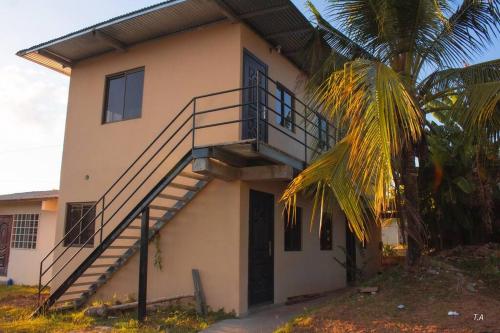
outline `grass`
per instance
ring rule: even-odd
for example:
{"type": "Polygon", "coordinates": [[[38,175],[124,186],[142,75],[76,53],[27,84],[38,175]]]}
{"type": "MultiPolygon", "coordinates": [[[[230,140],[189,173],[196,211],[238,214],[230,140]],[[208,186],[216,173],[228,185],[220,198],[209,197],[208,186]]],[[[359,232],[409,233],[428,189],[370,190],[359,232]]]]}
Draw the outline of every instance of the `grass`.
{"type": "Polygon", "coordinates": [[[381,274],[359,284],[363,286],[379,286],[380,290],[375,294],[360,294],[355,287],[332,296],[330,301],[295,318],[276,331],[277,333],[308,332],[441,332],[496,332],[500,326],[500,297],[490,291],[499,289],[496,267],[498,258],[487,257],[482,260],[461,258],[460,265],[452,266],[447,261],[435,259],[429,260],[414,272],[408,272],[401,266],[392,267],[381,274]],[[484,314],[484,321],[474,321],[474,314],[484,314]],[[457,317],[447,316],[450,309],[461,314],[457,317]],[[466,288],[474,282],[477,291],[471,292],[466,288]],[[484,279],[485,283],[476,283],[480,278],[484,279]],[[397,308],[399,304],[404,304],[404,309],[397,308]]]}
{"type": "Polygon", "coordinates": [[[4,285],[0,285],[0,301],[2,301],[6,299],[13,298],[28,296],[35,295],[38,291],[37,287],[30,286],[16,285],[8,286],[4,285]]]}
{"type": "Polygon", "coordinates": [[[182,333],[197,332],[206,328],[216,321],[231,317],[222,311],[211,312],[205,317],[200,316],[192,309],[177,307],[171,307],[149,312],[146,322],[143,326],[138,323],[134,312],[125,312],[114,316],[110,315],[106,318],[95,318],[84,315],[84,310],[52,314],[29,318],[35,306],[37,289],[33,287],[23,286],[0,286],[0,332],[26,333],[37,332],[120,332],[141,332],[145,333],[164,332],[167,328],[169,333],[182,333]]]}

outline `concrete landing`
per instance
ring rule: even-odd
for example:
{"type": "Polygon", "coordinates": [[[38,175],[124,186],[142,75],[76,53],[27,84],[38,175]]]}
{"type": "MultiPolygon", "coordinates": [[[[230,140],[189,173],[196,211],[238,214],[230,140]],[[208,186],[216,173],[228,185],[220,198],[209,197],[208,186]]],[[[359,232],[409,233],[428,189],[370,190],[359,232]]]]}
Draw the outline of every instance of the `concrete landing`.
{"type": "Polygon", "coordinates": [[[272,333],[276,329],[287,322],[291,319],[309,309],[322,304],[328,300],[329,296],[323,296],[323,297],[310,301],[292,305],[279,305],[267,306],[253,311],[245,317],[238,319],[227,319],[216,323],[207,329],[202,331],[204,333],[272,333]]]}

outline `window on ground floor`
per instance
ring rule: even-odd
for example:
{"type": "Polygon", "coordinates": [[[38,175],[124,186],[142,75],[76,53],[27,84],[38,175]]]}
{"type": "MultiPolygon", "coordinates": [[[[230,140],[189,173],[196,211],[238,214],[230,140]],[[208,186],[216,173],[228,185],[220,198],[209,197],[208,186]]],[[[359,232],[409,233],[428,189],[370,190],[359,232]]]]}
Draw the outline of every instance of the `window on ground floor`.
{"type": "Polygon", "coordinates": [[[84,203],[68,203],[66,213],[65,233],[66,235],[64,242],[64,246],[81,246],[85,244],[85,246],[93,246],[94,242],[93,234],[95,233],[95,221],[94,221],[96,213],[94,202],[88,202],[84,203]]]}
{"type": "Polygon", "coordinates": [[[39,214],[15,214],[13,217],[13,225],[11,243],[11,248],[22,249],[36,249],[37,236],[39,220],[39,214]]]}
{"type": "Polygon", "coordinates": [[[289,214],[286,210],[284,215],[285,251],[301,251],[302,243],[302,207],[296,207],[295,214],[289,214]]]}
{"type": "Polygon", "coordinates": [[[333,248],[333,234],[332,219],[330,214],[324,214],[322,220],[320,234],[320,250],[325,251],[332,250],[333,248]]]}

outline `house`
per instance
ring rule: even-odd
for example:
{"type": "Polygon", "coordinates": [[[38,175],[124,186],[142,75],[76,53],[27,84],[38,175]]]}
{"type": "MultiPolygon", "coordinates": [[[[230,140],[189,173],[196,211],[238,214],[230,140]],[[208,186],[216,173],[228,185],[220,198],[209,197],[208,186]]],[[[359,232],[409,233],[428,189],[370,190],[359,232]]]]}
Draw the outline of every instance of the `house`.
{"type": "Polygon", "coordinates": [[[383,244],[391,245],[392,246],[396,246],[400,245],[404,243],[404,239],[401,233],[398,222],[398,218],[389,218],[384,221],[381,228],[381,235],[383,244]]]}
{"type": "MultiPolygon", "coordinates": [[[[213,309],[223,308],[242,316],[257,305],[284,302],[290,297],[344,288],[347,282],[346,269],[333,259],[346,262],[346,220],[340,209],[326,218],[321,231],[316,220],[310,231],[311,197],[298,198],[297,219],[289,222],[279,199],[288,182],[319,153],[335,143],[337,134],[334,127],[303,102],[304,92],[300,82],[307,77],[300,52],[314,31],[309,22],[290,0],[263,1],[221,0],[171,0],[109,20],[19,52],[20,56],[71,77],[63,155],[54,259],[42,262],[41,273],[52,268],[53,276],[41,289],[50,287],[51,295],[39,310],[61,303],[79,306],[93,300],[139,298],[140,303],[146,299],[193,295],[192,269],[198,270],[207,304],[213,309]]],[[[379,262],[379,235],[375,232],[367,248],[375,270],[379,262]]],[[[358,243],[352,241],[348,251],[357,251],[358,243]]]]}
{"type": "MultiPolygon", "coordinates": [[[[5,282],[11,279],[15,284],[28,285],[39,285],[39,263],[50,251],[53,247],[55,242],[56,219],[58,204],[58,190],[40,191],[0,195],[0,281],[5,282]]],[[[51,276],[49,271],[42,282],[46,283],[51,276]]]]}

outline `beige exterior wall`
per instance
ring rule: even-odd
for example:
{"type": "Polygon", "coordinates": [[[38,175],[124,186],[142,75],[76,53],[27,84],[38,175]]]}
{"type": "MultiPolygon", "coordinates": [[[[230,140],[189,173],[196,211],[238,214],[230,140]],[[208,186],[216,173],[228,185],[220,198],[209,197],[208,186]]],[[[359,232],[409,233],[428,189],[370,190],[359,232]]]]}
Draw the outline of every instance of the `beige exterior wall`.
{"type": "MultiPolygon", "coordinates": [[[[156,246],[152,242],[148,249],[149,254],[148,271],[148,299],[154,299],[169,296],[174,297],[178,296],[193,295],[192,269],[199,270],[207,302],[214,311],[223,308],[227,311],[233,310],[238,311],[239,291],[239,242],[240,226],[239,222],[240,204],[240,182],[227,183],[219,180],[214,180],[170,222],[161,231],[159,245],[161,252],[163,269],[160,271],[154,264],[154,255],[157,251],[156,246]]],[[[137,253],[97,293],[93,298],[108,300],[112,298],[125,299],[130,296],[137,298],[139,257],[137,253]]]]}
{"type": "MultiPolygon", "coordinates": [[[[272,46],[246,26],[242,26],[241,33],[242,46],[240,59],[243,59],[244,48],[268,66],[268,76],[283,85],[300,99],[304,100],[304,91],[302,83],[304,79],[304,74],[289,60],[272,48],[272,46]]],[[[299,159],[304,160],[304,147],[290,137],[295,138],[303,142],[305,137],[304,131],[298,127],[304,128],[303,120],[297,114],[295,118],[298,125],[294,132],[282,127],[276,120],[276,114],[268,110],[268,121],[276,127],[268,126],[268,140],[269,144],[299,159]],[[282,132],[276,128],[282,129],[282,132]]],[[[267,97],[267,102],[270,109],[275,111],[275,100],[271,94],[276,94],[276,84],[270,81],[267,81],[269,93],[267,97]]],[[[303,115],[303,109],[297,101],[296,106],[296,111],[303,115]]]]}
{"type": "MultiPolygon", "coordinates": [[[[60,206],[58,216],[57,239],[64,235],[66,203],[96,201],[165,126],[195,96],[234,88],[240,86],[240,29],[238,25],[222,23],[165,38],[153,40],[130,48],[124,53],[110,53],[81,62],[73,68],[71,76],[65,138],[61,174],[60,206]],[[106,75],[138,67],[145,67],[142,118],[101,125],[106,75]]],[[[189,139],[175,151],[125,207],[124,212],[134,206],[148,191],[191,147],[189,139]]],[[[196,133],[196,144],[235,141],[239,138],[239,125],[226,126],[223,130],[201,130],[196,133]]],[[[239,93],[225,94],[217,99],[205,99],[197,104],[198,111],[225,104],[238,104],[240,99],[239,93]]],[[[224,112],[197,117],[198,126],[230,116],[238,120],[241,110],[234,108],[224,112]]],[[[73,261],[54,282],[54,287],[77,266],[79,261],[73,261]]],[[[104,237],[125,214],[118,213],[105,229],[104,237]]],[[[130,191],[126,190],[119,198],[110,211],[122,203],[130,191]]],[[[76,251],[72,247],[61,257],[60,262],[64,262],[76,251]]],[[[180,125],[192,112],[189,111],[174,124],[180,125]]],[[[151,171],[160,158],[155,158],[146,171],[151,171]]],[[[84,249],[78,257],[83,259],[91,251],[84,249]]],[[[162,152],[168,151],[175,145],[174,139],[162,152]]],[[[169,136],[179,126],[175,126],[163,136],[169,136]]],[[[186,130],[174,138],[178,141],[186,130]]],[[[56,252],[60,253],[65,250],[61,248],[56,252]]],[[[108,196],[108,202],[115,192],[108,196]]],[[[133,186],[143,179],[138,179],[133,186]]]]}
{"type": "MultiPolygon", "coordinates": [[[[11,277],[15,284],[30,285],[37,285],[39,276],[39,266],[40,262],[48,253],[54,245],[55,237],[56,223],[57,199],[51,199],[42,201],[28,201],[0,202],[0,215],[31,214],[39,214],[39,221],[37,235],[36,249],[23,249],[11,248],[10,251],[7,277],[0,277],[0,280],[6,280],[11,277]]],[[[50,271],[46,277],[45,282],[51,276],[50,271]]],[[[52,261],[49,257],[48,262],[52,261]]]]}
{"type": "Polygon", "coordinates": [[[283,212],[284,206],[278,201],[286,186],[284,182],[250,182],[242,184],[241,216],[240,253],[240,276],[241,280],[240,295],[240,313],[246,313],[248,309],[248,251],[249,229],[249,197],[250,189],[273,194],[275,199],[274,222],[274,303],[284,303],[289,297],[328,291],[341,288],[346,285],[346,276],[345,269],[334,260],[334,256],[343,262],[344,254],[338,246],[345,247],[345,217],[339,208],[333,216],[333,249],[329,251],[320,251],[319,226],[319,218],[317,218],[312,225],[309,223],[312,210],[312,200],[302,197],[298,198],[297,205],[302,208],[302,250],[295,252],[284,251],[284,219],[283,212]]]}
{"type": "Polygon", "coordinates": [[[372,276],[380,272],[381,268],[382,259],[381,244],[381,240],[382,234],[380,226],[372,225],[369,229],[369,237],[364,247],[361,241],[356,240],[356,261],[358,269],[362,271],[362,277],[365,278],[372,276]]]}
{"type": "MultiPolygon", "coordinates": [[[[154,255],[157,251],[153,243],[149,245],[148,282],[148,298],[173,297],[193,294],[193,283],[190,271],[194,268],[199,269],[204,290],[209,306],[216,311],[221,308],[242,315],[248,311],[248,267],[249,193],[250,189],[261,191],[273,194],[276,202],[274,214],[274,255],[274,303],[284,303],[288,297],[333,290],[344,287],[346,283],[346,272],[333,258],[343,259],[343,252],[337,247],[345,245],[344,217],[339,209],[333,219],[333,251],[321,251],[318,230],[320,224],[316,220],[310,231],[309,219],[312,207],[311,201],[301,197],[298,203],[303,209],[302,250],[298,252],[284,252],[284,220],[282,215],[283,207],[278,200],[286,184],[282,182],[253,182],[249,183],[237,181],[227,182],[216,180],[211,183],[161,231],[160,245],[163,268],[162,272],[154,266],[154,255]]],[[[138,282],[138,254],[137,254],[101,288],[92,299],[104,300],[136,298],[138,282]]]]}

